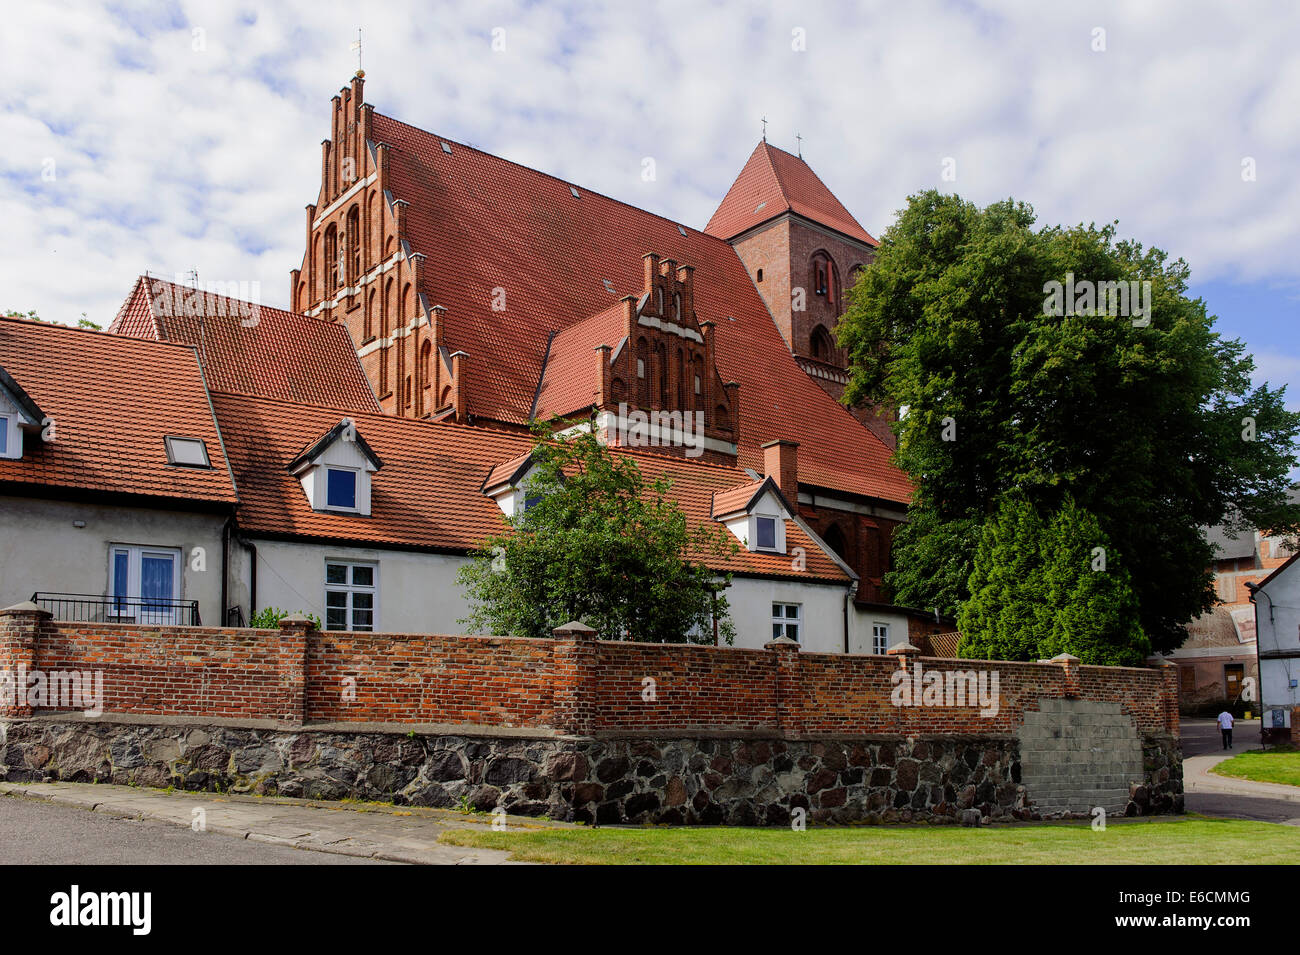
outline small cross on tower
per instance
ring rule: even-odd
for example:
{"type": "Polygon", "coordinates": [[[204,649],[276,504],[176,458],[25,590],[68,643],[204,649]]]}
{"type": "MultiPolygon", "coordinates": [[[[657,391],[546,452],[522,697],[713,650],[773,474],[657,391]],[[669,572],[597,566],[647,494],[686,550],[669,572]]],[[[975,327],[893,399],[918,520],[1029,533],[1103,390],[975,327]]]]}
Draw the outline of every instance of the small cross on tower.
{"type": "Polygon", "coordinates": [[[798,144],[797,147],[798,156],[801,158],[802,157],[801,148],[801,144],[802,136],[796,133],[796,139],[798,144]]]}
{"type": "Polygon", "coordinates": [[[762,128],[762,138],[763,142],[766,142],[766,129],[767,121],[765,116],[761,118],[762,128]]]}
{"type": "Polygon", "coordinates": [[[357,40],[351,44],[351,49],[357,53],[357,76],[363,76],[364,72],[362,68],[362,32],[359,27],[357,40]]]}

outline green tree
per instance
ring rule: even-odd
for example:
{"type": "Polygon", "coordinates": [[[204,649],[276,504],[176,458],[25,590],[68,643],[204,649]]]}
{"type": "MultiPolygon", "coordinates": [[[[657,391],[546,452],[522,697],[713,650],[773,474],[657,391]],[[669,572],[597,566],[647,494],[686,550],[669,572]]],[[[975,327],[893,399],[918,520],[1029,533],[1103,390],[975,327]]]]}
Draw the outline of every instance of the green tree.
{"type": "Polygon", "coordinates": [[[1042,561],[1043,524],[1032,504],[1018,496],[1008,496],[982,528],[969,581],[970,598],[962,603],[958,616],[958,626],[963,636],[958,649],[959,655],[966,658],[1021,660],[1039,660],[1039,641],[1051,624],[1050,614],[1046,613],[1042,561]]]}
{"type": "Polygon", "coordinates": [[[1171,650],[1184,640],[1182,625],[1211,606],[1210,548],[1199,528],[1234,520],[1287,534],[1300,526],[1300,507],[1287,502],[1288,472],[1295,467],[1300,415],[1284,409],[1282,389],[1251,385],[1252,361],[1240,341],[1221,339],[1203,301],[1187,297],[1188,265],[1133,242],[1116,241],[1114,225],[1036,228],[1032,208],[1009,199],[983,208],[931,190],[915,196],[882,238],[875,262],[854,287],[838,336],[851,355],[851,380],[844,399],[907,408],[898,424],[897,462],[918,482],[908,519],[964,550],[942,562],[949,572],[926,579],[936,562],[920,534],[900,534],[888,583],[910,603],[954,614],[966,596],[952,586],[955,566],[972,567],[976,549],[969,528],[982,526],[1004,493],[1015,489],[1042,514],[1055,514],[1069,495],[1090,514],[1127,564],[1145,632],[1156,650],[1171,650]],[[1149,281],[1151,314],[1045,315],[1048,282],[1065,282],[1068,272],[1087,283],[1149,281]]]}
{"type": "Polygon", "coordinates": [[[1067,652],[1092,665],[1141,666],[1151,652],[1150,643],[1142,628],[1137,597],[1121,555],[1111,547],[1096,517],[1079,506],[1069,497],[1043,534],[1041,553],[1046,612],[1050,619],[1050,629],[1041,634],[1038,655],[1042,660],[1067,652]]]}
{"type": "Polygon", "coordinates": [[[704,524],[691,529],[683,511],[669,496],[671,482],[662,477],[648,483],[632,457],[610,451],[590,433],[578,432],[566,437],[550,437],[552,428],[539,425],[527,487],[528,508],[508,519],[509,531],[489,538],[458,578],[471,602],[471,615],[461,622],[477,630],[502,635],[544,637],[561,624],[577,619],[597,629],[605,639],[713,643],[715,613],[719,637],[729,643],[735,638],[725,591],[731,574],[715,572],[707,563],[732,557],[739,549],[723,528],[704,524]]]}

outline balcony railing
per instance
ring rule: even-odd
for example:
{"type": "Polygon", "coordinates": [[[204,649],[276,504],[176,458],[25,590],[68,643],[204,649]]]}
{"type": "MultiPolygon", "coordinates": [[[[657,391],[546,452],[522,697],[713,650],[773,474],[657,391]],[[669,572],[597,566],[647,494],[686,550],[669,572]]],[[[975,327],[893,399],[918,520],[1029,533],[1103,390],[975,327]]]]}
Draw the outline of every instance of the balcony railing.
{"type": "Polygon", "coordinates": [[[149,625],[201,625],[198,601],[152,598],[141,598],[49,592],[37,592],[32,595],[32,602],[51,612],[55,620],[71,622],[108,622],[137,623],[149,625]]]}

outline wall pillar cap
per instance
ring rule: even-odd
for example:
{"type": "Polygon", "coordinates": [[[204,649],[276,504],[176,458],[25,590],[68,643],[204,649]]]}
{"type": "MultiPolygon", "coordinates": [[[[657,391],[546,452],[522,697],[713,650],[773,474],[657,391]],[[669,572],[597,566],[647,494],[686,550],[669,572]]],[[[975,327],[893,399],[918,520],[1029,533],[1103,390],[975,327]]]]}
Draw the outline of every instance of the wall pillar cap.
{"type": "Polygon", "coordinates": [[[568,638],[573,639],[592,639],[597,635],[598,631],[579,621],[571,621],[556,628],[552,631],[554,637],[562,639],[568,638]]]}
{"type": "Polygon", "coordinates": [[[1080,662],[1081,659],[1068,653],[1062,653],[1045,662],[1054,663],[1067,664],[1080,662]]]}
{"type": "Polygon", "coordinates": [[[764,644],[764,649],[773,650],[792,649],[796,651],[800,651],[801,647],[798,641],[785,636],[781,636],[764,644]]]}
{"type": "Polygon", "coordinates": [[[899,642],[888,648],[887,655],[899,656],[914,655],[920,655],[921,651],[920,648],[905,640],[899,642]]]}
{"type": "Polygon", "coordinates": [[[279,625],[279,629],[284,630],[312,630],[315,626],[314,622],[308,617],[301,613],[293,613],[281,618],[279,625]]]}
{"type": "Polygon", "coordinates": [[[48,618],[53,616],[51,612],[30,601],[26,601],[1,609],[0,610],[0,615],[8,615],[27,614],[34,613],[48,618]]]}

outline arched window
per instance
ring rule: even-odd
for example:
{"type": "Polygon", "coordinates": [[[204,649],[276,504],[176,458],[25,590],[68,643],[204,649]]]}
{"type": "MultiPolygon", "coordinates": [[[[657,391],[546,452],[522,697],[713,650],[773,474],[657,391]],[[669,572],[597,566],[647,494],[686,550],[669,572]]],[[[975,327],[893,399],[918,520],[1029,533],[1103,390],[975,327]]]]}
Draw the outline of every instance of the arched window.
{"type": "Polygon", "coordinates": [[[763,269],[758,267],[757,272],[757,282],[762,284],[763,280],[763,269]]]}
{"type": "Polygon", "coordinates": [[[822,536],[826,544],[839,556],[843,559],[847,560],[847,555],[845,537],[843,532],[838,524],[832,524],[825,531],[822,536]]]}
{"type": "Polygon", "coordinates": [[[396,288],[394,280],[390,278],[386,283],[384,303],[381,314],[380,335],[385,339],[389,338],[393,315],[396,310],[396,288]]]}
{"type": "Polygon", "coordinates": [[[645,338],[639,338],[636,347],[637,400],[643,406],[648,406],[649,402],[648,373],[648,367],[649,357],[648,346],[645,338]]]}
{"type": "Polygon", "coordinates": [[[834,343],[830,334],[824,326],[819,324],[812,331],[810,337],[810,353],[813,358],[822,361],[831,361],[834,354],[834,343]]]}
{"type": "Polygon", "coordinates": [[[427,388],[431,387],[432,381],[431,375],[432,367],[431,357],[432,349],[431,342],[427,341],[422,345],[419,371],[423,388],[427,388]]]}
{"type": "Polygon", "coordinates": [[[819,251],[813,254],[812,263],[812,269],[813,289],[814,295],[824,297],[830,305],[834,306],[838,301],[838,278],[833,260],[826,251],[819,251]]]}
{"type": "Polygon", "coordinates": [[[348,262],[349,271],[348,278],[348,285],[355,285],[362,273],[360,223],[360,210],[358,206],[354,205],[347,215],[347,232],[348,262]]]}
{"type": "Polygon", "coordinates": [[[664,294],[661,287],[656,287],[655,292],[656,314],[664,318],[664,294]]]}
{"type": "Polygon", "coordinates": [[[363,341],[370,341],[373,337],[373,321],[376,310],[378,306],[378,296],[373,286],[369,293],[363,319],[363,341]]]}
{"type": "Polygon", "coordinates": [[[659,379],[658,385],[657,408],[667,408],[669,403],[668,384],[668,358],[665,346],[661,344],[655,348],[655,356],[659,379]]]}
{"type": "Polygon", "coordinates": [[[680,293],[673,293],[673,314],[674,320],[680,323],[682,316],[682,303],[680,293]]]}
{"type": "Polygon", "coordinates": [[[325,293],[331,296],[339,287],[339,281],[337,236],[336,227],[332,224],[327,227],[325,234],[325,248],[324,252],[326,281],[325,293]]]}

